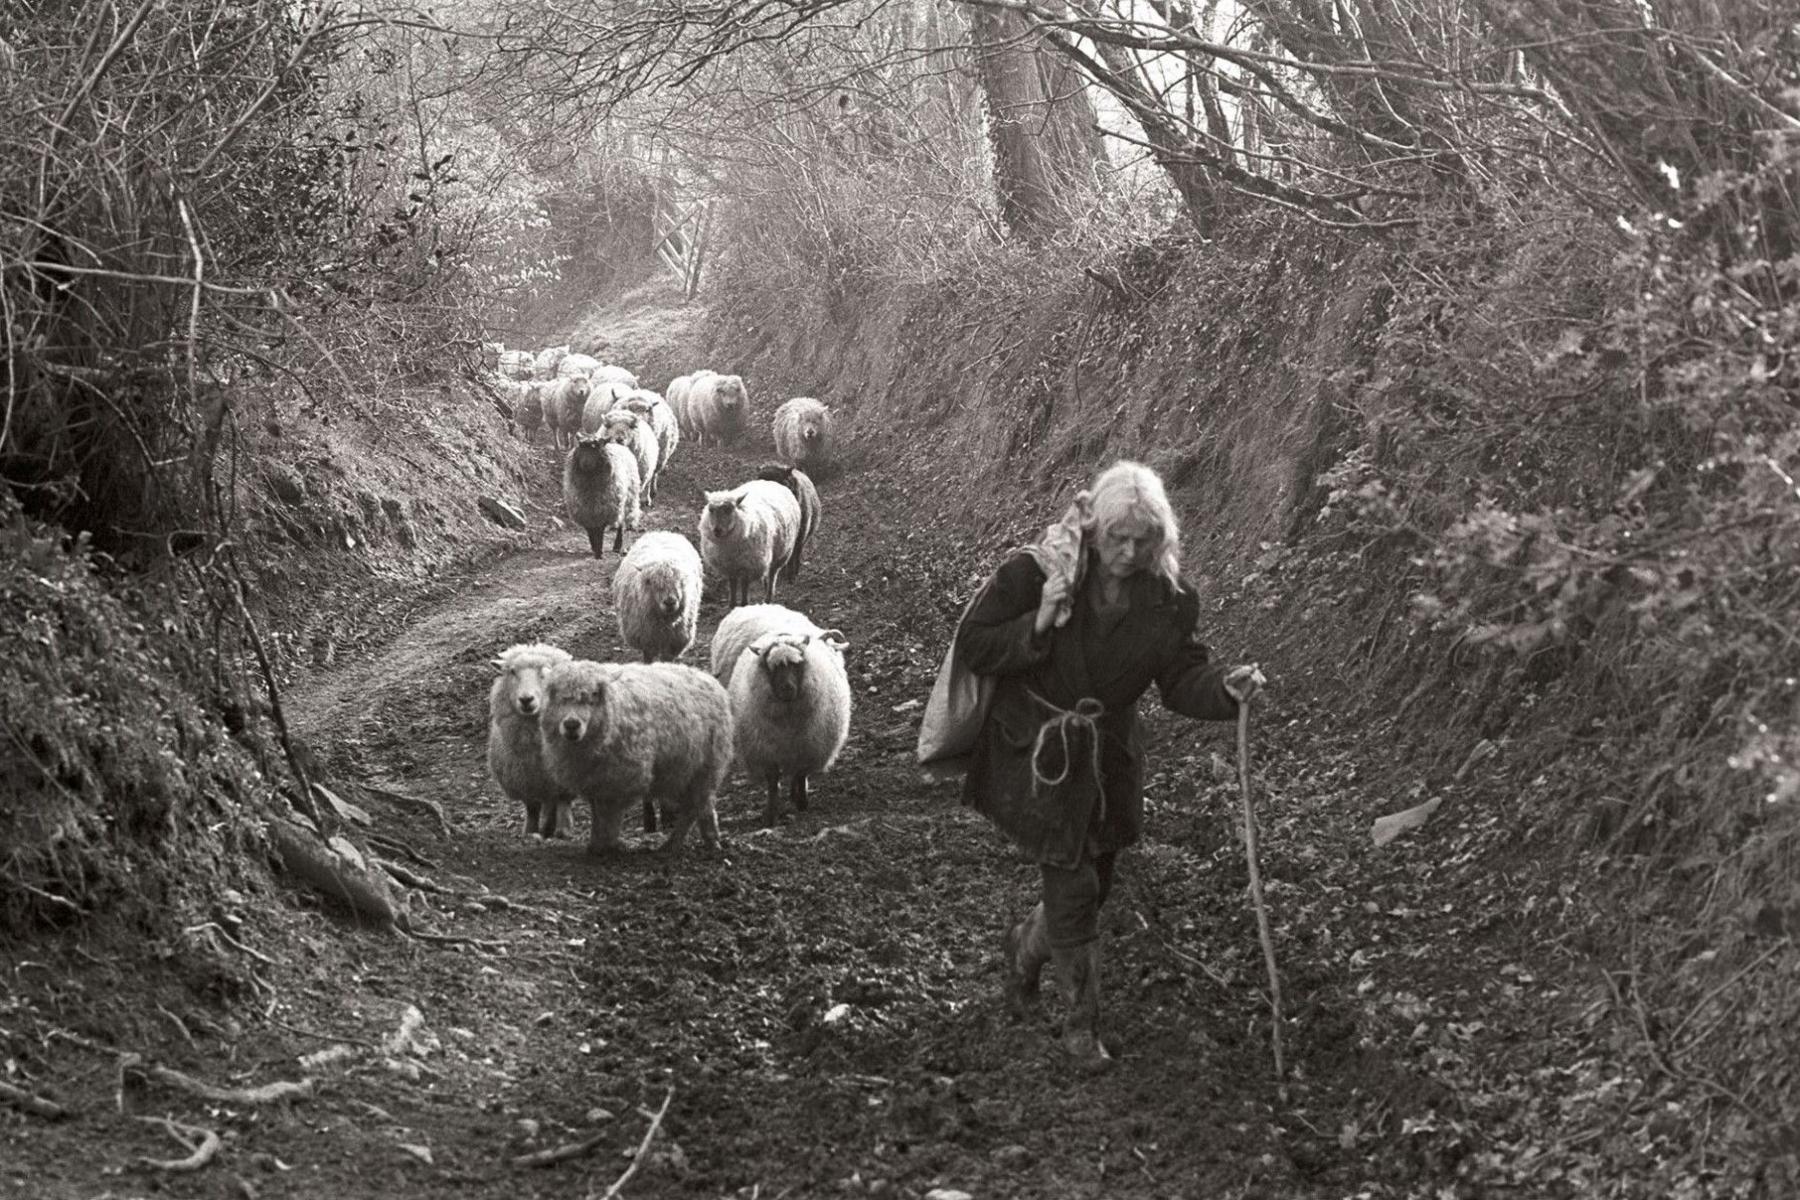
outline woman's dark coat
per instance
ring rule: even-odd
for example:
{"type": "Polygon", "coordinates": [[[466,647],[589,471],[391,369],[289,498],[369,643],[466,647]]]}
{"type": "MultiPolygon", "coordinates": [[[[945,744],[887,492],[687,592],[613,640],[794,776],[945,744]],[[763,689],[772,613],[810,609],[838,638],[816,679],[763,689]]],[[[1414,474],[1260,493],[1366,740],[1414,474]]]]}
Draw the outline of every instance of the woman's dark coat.
{"type": "MultiPolygon", "coordinates": [[[[1067,623],[1040,636],[1033,629],[1046,574],[1030,554],[1021,550],[1004,561],[968,611],[956,635],[955,654],[973,673],[997,676],[991,710],[973,752],[964,784],[963,802],[986,815],[1033,860],[1071,868],[1083,858],[1129,846],[1142,836],[1143,745],[1135,711],[1137,699],[1155,682],[1166,707],[1190,718],[1227,720],[1236,717],[1237,705],[1222,684],[1226,668],[1210,663],[1207,649],[1198,639],[1199,599],[1185,583],[1178,589],[1150,571],[1126,579],[1127,607],[1110,619],[1096,610],[1099,568],[1091,553],[1067,623]],[[1033,789],[1033,751],[1041,724],[1058,710],[1072,710],[1083,697],[1100,701],[1106,712],[1099,720],[1101,794],[1094,789],[1091,759],[1080,753],[1064,784],[1033,789]]],[[[1055,737],[1039,771],[1051,779],[1063,774],[1055,737]]]]}

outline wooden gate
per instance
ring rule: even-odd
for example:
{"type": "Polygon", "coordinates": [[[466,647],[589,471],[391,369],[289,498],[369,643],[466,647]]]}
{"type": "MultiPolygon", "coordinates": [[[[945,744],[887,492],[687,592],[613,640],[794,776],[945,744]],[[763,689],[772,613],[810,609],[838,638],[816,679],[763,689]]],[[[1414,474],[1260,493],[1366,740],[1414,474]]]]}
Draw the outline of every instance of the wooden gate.
{"type": "Polygon", "coordinates": [[[657,201],[654,227],[657,238],[655,249],[657,256],[681,283],[685,298],[692,299],[699,288],[710,227],[710,199],[683,205],[666,195],[657,201]]]}

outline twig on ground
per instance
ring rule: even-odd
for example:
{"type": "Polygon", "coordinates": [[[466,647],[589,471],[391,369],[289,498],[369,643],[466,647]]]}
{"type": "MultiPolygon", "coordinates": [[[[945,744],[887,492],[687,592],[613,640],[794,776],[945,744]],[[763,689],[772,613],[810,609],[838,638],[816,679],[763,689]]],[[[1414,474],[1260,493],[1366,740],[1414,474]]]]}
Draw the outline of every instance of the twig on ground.
{"type": "Polygon", "coordinates": [[[142,1157],[135,1160],[136,1165],[164,1172],[192,1172],[203,1168],[216,1156],[222,1141],[215,1132],[201,1127],[191,1126],[162,1117],[140,1116],[138,1120],[161,1127],[191,1152],[187,1158],[176,1160],[159,1160],[142,1157]]]}
{"type": "Polygon", "coordinates": [[[565,1143],[555,1147],[516,1156],[512,1158],[511,1165],[520,1168],[539,1168],[587,1155],[609,1138],[611,1131],[603,1131],[578,1141],[565,1143]]]}
{"type": "Polygon", "coordinates": [[[0,1080],[0,1100],[33,1115],[53,1120],[60,1119],[70,1115],[72,1111],[66,1107],[0,1080]]]}
{"type": "Polygon", "coordinates": [[[238,941],[220,925],[215,922],[205,922],[183,930],[188,933],[208,931],[234,949],[268,966],[276,966],[275,960],[238,941]]]}
{"type": "Polygon", "coordinates": [[[401,885],[419,890],[440,893],[450,893],[452,889],[445,888],[428,877],[417,873],[392,861],[371,855],[370,861],[388,874],[401,885]]]}
{"type": "Polygon", "coordinates": [[[191,1047],[198,1049],[196,1041],[184,1022],[175,1014],[165,1007],[159,1004],[155,1009],[172,1024],[185,1042],[191,1047]]]}
{"type": "Polygon", "coordinates": [[[614,1200],[640,1167],[646,1158],[652,1142],[672,1101],[675,1088],[671,1085],[661,1106],[654,1116],[648,1129],[631,1162],[623,1173],[602,1196],[600,1200],[614,1200]]]}
{"type": "Polygon", "coordinates": [[[388,834],[369,832],[365,838],[365,842],[371,849],[381,851],[391,856],[397,856],[427,870],[438,870],[442,868],[436,860],[424,855],[405,842],[388,834]]]}
{"type": "Polygon", "coordinates": [[[316,1082],[310,1077],[297,1081],[280,1081],[251,1088],[222,1088],[167,1067],[153,1066],[141,1070],[149,1078],[201,1099],[216,1103],[258,1106],[313,1097],[316,1082]]]}

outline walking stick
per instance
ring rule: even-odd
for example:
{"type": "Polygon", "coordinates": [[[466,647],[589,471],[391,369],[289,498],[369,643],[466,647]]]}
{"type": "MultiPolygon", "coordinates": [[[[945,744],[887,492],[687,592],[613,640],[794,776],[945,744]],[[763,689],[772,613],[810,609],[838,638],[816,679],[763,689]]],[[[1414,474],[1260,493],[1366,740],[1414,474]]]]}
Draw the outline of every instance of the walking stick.
{"type": "Polygon", "coordinates": [[[1279,973],[1260,874],[1257,829],[1250,787],[1248,763],[1248,731],[1250,703],[1240,700],[1237,719],[1238,769],[1244,821],[1244,837],[1249,879],[1260,939],[1268,974],[1272,1016],[1272,1045],[1276,1080],[1279,1088],[1285,1089],[1285,1072],[1282,1037],[1283,1007],[1279,973]]]}

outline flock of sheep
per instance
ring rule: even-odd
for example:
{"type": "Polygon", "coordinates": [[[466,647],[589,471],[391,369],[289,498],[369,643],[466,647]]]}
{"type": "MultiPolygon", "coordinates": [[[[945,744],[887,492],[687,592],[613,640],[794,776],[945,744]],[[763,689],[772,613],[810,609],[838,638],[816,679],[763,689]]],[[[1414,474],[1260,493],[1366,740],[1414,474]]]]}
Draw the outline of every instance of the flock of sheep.
{"type": "MultiPolygon", "coordinates": [[[[489,700],[488,766],[507,797],[524,805],[528,835],[568,837],[571,805],[579,798],[591,807],[590,851],[619,849],[627,815],[640,807],[647,832],[667,822],[666,849],[678,851],[696,821],[707,846],[718,847],[717,792],[735,762],[767,786],[766,823],[779,820],[784,778],[795,809],[806,810],[808,778],[829,769],[847,740],[851,703],[843,636],[774,601],[777,578],[794,578],[821,516],[819,495],[807,471],[825,465],[831,452],[831,413],[820,401],[802,396],[782,404],[773,417],[777,461],[733,488],[707,492],[698,525],[699,548],[679,532],[655,531],[637,537],[614,573],[613,594],[621,636],[643,663],[601,663],[576,659],[563,649],[540,643],[514,645],[499,656],[489,700]],[[676,662],[695,642],[706,574],[725,580],[731,608],[712,636],[710,672],[676,662]],[[750,586],[759,580],[762,603],[750,604],[750,586]]],[[[641,528],[642,509],[654,506],[658,478],[683,440],[733,442],[744,432],[750,401],[741,377],[701,371],[672,380],[664,394],[640,387],[634,373],[560,346],[534,354],[487,344],[488,365],[528,441],[546,426],[562,459],[563,496],[570,518],[587,532],[593,556],[603,559],[608,528],[615,552],[624,551],[625,530],[641,528]]]]}

